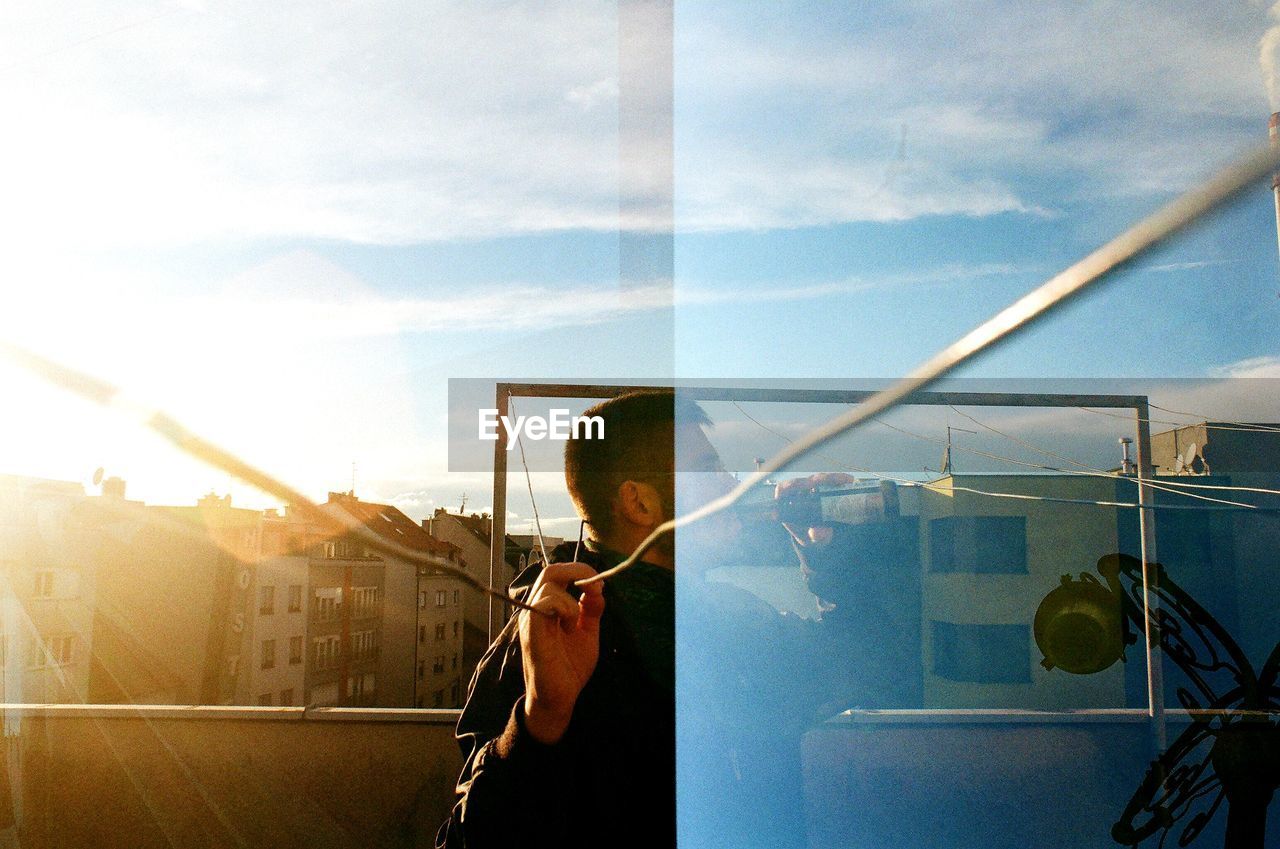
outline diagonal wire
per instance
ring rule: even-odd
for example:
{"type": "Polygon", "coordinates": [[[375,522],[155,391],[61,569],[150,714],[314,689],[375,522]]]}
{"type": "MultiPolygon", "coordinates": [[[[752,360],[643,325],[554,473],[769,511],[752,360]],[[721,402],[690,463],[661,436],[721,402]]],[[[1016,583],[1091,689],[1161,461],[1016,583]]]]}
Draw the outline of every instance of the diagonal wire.
{"type": "MultiPolygon", "coordinates": [[[[1074,476],[1097,477],[1115,480],[1123,479],[1137,482],[1137,478],[1132,478],[1096,469],[1085,471],[1074,469],[1067,469],[1016,459],[970,447],[960,445],[950,446],[975,455],[1021,466],[1074,476]]],[[[1185,492],[1147,479],[1142,480],[1153,489],[1170,492],[1188,498],[1213,502],[1248,509],[1256,509],[1255,505],[1185,492]]],[[[875,423],[887,428],[917,439],[937,444],[951,445],[944,440],[918,433],[877,419],[875,423]]]]}
{"type": "MultiPolygon", "coordinates": [[[[1137,478],[1092,467],[1035,445],[998,429],[950,405],[951,410],[989,431],[1043,455],[1060,460],[1096,474],[1116,479],[1138,482],[1137,478]]],[[[1181,489],[1210,489],[1224,491],[1253,492],[1263,494],[1280,495],[1280,490],[1261,487],[1254,487],[1235,485],[1219,485],[1197,484],[1165,479],[1157,483],[1145,481],[1154,488],[1179,494],[1189,497],[1196,497],[1192,494],[1180,492],[1181,489]]],[[[1052,469],[1056,471],[1075,473],[1070,470],[1062,469],[1052,469]]],[[[961,450],[974,450],[961,447],[961,450]]]]}
{"type": "MultiPolygon", "coordinates": [[[[1241,429],[1248,429],[1269,432],[1280,433],[1280,427],[1266,424],[1221,420],[1224,425],[1233,425],[1241,429]]],[[[1150,408],[1172,414],[1186,416],[1203,421],[1207,424],[1211,418],[1190,412],[1172,409],[1149,403],[1150,408]]],[[[1229,429],[1216,424],[1215,429],[1229,429]]]]}
{"type": "MultiPolygon", "coordinates": [[[[1088,499],[1082,499],[993,491],[952,484],[943,485],[938,481],[919,481],[885,474],[866,468],[855,466],[815,450],[815,456],[824,456],[845,470],[906,486],[943,494],[963,492],[986,497],[1092,506],[1139,509],[1212,512],[1242,512],[1236,507],[1204,507],[1197,505],[1166,505],[1156,504],[1144,505],[1139,503],[1088,499]]],[[[734,400],[733,404],[744,417],[785,443],[793,443],[792,439],[765,424],[750,414],[734,400]]],[[[1280,508],[1255,508],[1251,505],[1245,505],[1263,515],[1280,515],[1280,508]]]]}
{"type": "MultiPolygon", "coordinates": [[[[532,485],[531,473],[528,466],[522,438],[522,433],[517,431],[516,440],[518,446],[535,522],[539,547],[544,565],[549,566],[551,562],[547,553],[538,509],[532,485]]],[[[516,415],[509,392],[508,395],[508,410],[512,417],[516,415]]]]}
{"type": "Polygon", "coordinates": [[[292,487],[249,464],[235,455],[196,435],[166,413],[144,407],[124,396],[118,388],[86,373],[66,366],[11,342],[0,340],[0,356],[44,379],[88,400],[132,414],[142,424],[167,440],[185,453],[291,505],[301,517],[333,532],[350,534],[372,549],[418,565],[424,565],[450,577],[457,579],[487,595],[520,608],[532,609],[529,605],[491,588],[462,569],[437,556],[427,554],[381,537],[354,517],[340,511],[329,513],[292,487]]]}
{"type": "MultiPolygon", "coordinates": [[[[600,581],[633,565],[662,535],[712,516],[734,505],[763,480],[840,435],[897,406],[983,352],[1033,326],[1139,256],[1228,201],[1280,166],[1280,150],[1267,144],[1249,151],[1207,180],[1171,201],[1092,253],[1039,286],[934,355],[903,378],[851,410],[806,433],[743,480],[728,493],[684,515],[660,524],[617,566],[579,583],[600,581]]],[[[430,566],[492,596],[525,609],[532,608],[481,583],[462,570],[382,538],[353,519],[332,517],[292,488],[195,435],[163,412],[148,411],[141,422],[187,453],[258,488],[294,504],[299,511],[321,525],[340,527],[372,548],[430,566]]],[[[115,387],[11,343],[0,341],[0,354],[44,379],[106,406],[129,407],[115,387]]]]}
{"type": "MultiPolygon", "coordinates": [[[[1213,424],[1207,417],[1173,411],[1149,403],[1149,407],[1179,414],[1191,416],[1199,421],[1186,422],[1174,420],[1138,417],[1136,421],[1157,424],[1163,424],[1172,425],[1177,427],[1200,426],[1210,430],[1271,433],[1280,433],[1280,428],[1258,423],[1230,422],[1222,424],[1213,424]]],[[[1096,414],[1128,420],[1132,420],[1128,414],[1086,407],[1078,407],[1077,409],[1096,414]]]]}
{"type": "Polygon", "coordinates": [[[690,512],[660,524],[617,566],[579,583],[596,582],[631,567],[662,535],[705,519],[733,506],[758,484],[843,433],[850,431],[908,399],[980,354],[1032,326],[1158,244],[1230,200],[1280,166],[1280,149],[1266,144],[1245,153],[1209,179],[1171,201],[1083,259],[1059,273],[927,360],[904,378],[845,413],[803,435],[737,484],[730,492],[690,512]]]}

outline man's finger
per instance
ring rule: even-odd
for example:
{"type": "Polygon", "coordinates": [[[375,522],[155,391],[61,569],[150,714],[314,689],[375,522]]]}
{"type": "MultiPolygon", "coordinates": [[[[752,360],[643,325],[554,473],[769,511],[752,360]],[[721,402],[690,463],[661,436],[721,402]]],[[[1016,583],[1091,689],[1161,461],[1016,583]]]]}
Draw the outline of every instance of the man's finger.
{"type": "Polygon", "coordinates": [[[546,585],[538,589],[531,605],[538,611],[566,622],[575,622],[579,614],[579,605],[567,592],[553,585],[546,585]]]}
{"type": "Polygon", "coordinates": [[[830,473],[818,473],[802,478],[789,479],[778,484],[775,488],[775,498],[780,497],[794,491],[811,491],[824,486],[843,486],[857,483],[857,479],[849,474],[837,472],[830,473]]]}
{"type": "Polygon", "coordinates": [[[598,582],[582,587],[582,594],[578,602],[579,613],[578,622],[578,627],[589,632],[598,632],[600,620],[605,607],[605,603],[602,584],[598,582]]]}
{"type": "Polygon", "coordinates": [[[567,563],[556,563],[545,566],[538,578],[538,584],[549,584],[564,588],[576,581],[591,577],[597,574],[595,569],[584,563],[571,562],[567,563]]]}
{"type": "Polygon", "coordinates": [[[830,526],[815,526],[808,529],[808,536],[810,544],[821,545],[826,545],[830,544],[834,536],[834,529],[830,526]]]}

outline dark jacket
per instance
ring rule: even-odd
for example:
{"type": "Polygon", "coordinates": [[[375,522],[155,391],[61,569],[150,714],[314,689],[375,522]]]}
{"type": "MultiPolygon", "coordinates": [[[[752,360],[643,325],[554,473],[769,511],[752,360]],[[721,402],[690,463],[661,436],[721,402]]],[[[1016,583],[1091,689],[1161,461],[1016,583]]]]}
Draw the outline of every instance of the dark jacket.
{"type": "MultiPolygon", "coordinates": [[[[465,759],[451,816],[437,834],[437,847],[515,847],[525,845],[553,845],[562,848],[613,845],[673,846],[675,840],[674,583],[671,571],[641,563],[606,583],[599,662],[578,700],[566,734],[557,745],[541,745],[524,731],[522,707],[524,688],[519,641],[514,616],[483,657],[472,680],[456,733],[465,759]]],[[[613,553],[584,550],[577,559],[602,570],[622,559],[613,553]]],[[[535,565],[517,577],[512,589],[518,599],[528,593],[539,571],[535,565]]],[[[574,543],[556,548],[552,561],[572,560],[574,543]]]]}

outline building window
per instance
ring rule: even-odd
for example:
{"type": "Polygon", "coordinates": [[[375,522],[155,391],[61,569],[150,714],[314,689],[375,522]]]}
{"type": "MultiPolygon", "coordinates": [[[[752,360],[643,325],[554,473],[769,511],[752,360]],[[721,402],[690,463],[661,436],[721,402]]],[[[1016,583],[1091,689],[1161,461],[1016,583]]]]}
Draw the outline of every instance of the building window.
{"type": "Polygon", "coordinates": [[[439,689],[434,692],[433,699],[433,707],[438,708],[443,707],[444,695],[443,689],[439,689]]]}
{"type": "Polygon", "coordinates": [[[313,642],[313,662],[316,670],[325,670],[337,666],[340,659],[339,636],[328,636],[315,638],[313,642]]]}
{"type": "Polygon", "coordinates": [[[1026,684],[1031,682],[1030,626],[1019,624],[960,624],[938,621],[932,621],[932,641],[933,671],[935,675],[952,681],[993,684],[1026,684]]]}
{"type": "Polygon", "coordinates": [[[372,618],[378,616],[378,587],[355,587],[352,594],[353,602],[353,616],[357,618],[372,618]]]}
{"type": "Polygon", "coordinates": [[[288,688],[281,691],[280,696],[280,705],[285,706],[292,705],[294,700],[293,694],[294,692],[292,688],[288,688]]]}
{"type": "Polygon", "coordinates": [[[425,609],[427,606],[427,601],[428,593],[425,591],[420,591],[418,595],[418,605],[420,609],[425,609]]]}
{"type": "Polygon", "coordinates": [[[265,615],[274,614],[274,586],[261,586],[259,592],[259,613],[265,615]]]}
{"type": "Polygon", "coordinates": [[[376,653],[375,633],[372,629],[352,634],[352,642],[353,658],[357,660],[361,660],[374,657],[376,653]]]}
{"type": "Polygon", "coordinates": [[[453,590],[453,604],[458,606],[460,599],[460,594],[459,590],[453,590]]]}
{"type": "Polygon", "coordinates": [[[436,607],[444,607],[447,603],[447,594],[445,590],[437,590],[435,597],[435,603],[436,607]]]}
{"type": "Polygon", "coordinates": [[[51,636],[41,640],[37,640],[31,648],[30,667],[59,666],[73,664],[75,654],[75,635],[64,635],[62,636],[51,636]]]}
{"type": "Polygon", "coordinates": [[[444,623],[438,623],[435,628],[435,641],[443,641],[446,636],[446,627],[444,623]]]}
{"type": "Polygon", "coordinates": [[[1027,574],[1026,516],[954,516],[934,519],[929,522],[930,544],[930,572],[955,572],[1021,574],[1027,574]]]}
{"type": "Polygon", "coordinates": [[[425,660],[421,660],[418,664],[417,675],[418,679],[421,680],[425,678],[425,672],[426,664],[425,660]]]}
{"type": "Polygon", "coordinates": [[[335,587],[316,588],[313,597],[313,619],[318,622],[331,621],[336,618],[338,605],[341,604],[341,588],[335,587]]]}
{"type": "Polygon", "coordinates": [[[261,669],[273,669],[275,665],[275,639],[264,640],[261,645],[261,669]]]}
{"type": "Polygon", "coordinates": [[[453,637],[458,637],[459,633],[459,620],[454,620],[452,628],[453,637]]]}
{"type": "Polygon", "coordinates": [[[419,625],[418,630],[418,640],[419,644],[425,643],[426,625],[419,625]]]}
{"type": "Polygon", "coordinates": [[[38,571],[34,575],[33,595],[38,598],[47,597],[52,597],[54,593],[54,571],[38,571]]]}
{"type": "Polygon", "coordinates": [[[271,693],[265,693],[258,696],[258,706],[269,706],[273,705],[273,697],[271,693]]]}
{"type": "Polygon", "coordinates": [[[302,661],[304,636],[300,635],[290,637],[290,652],[289,661],[290,665],[300,664],[302,661]]]}
{"type": "Polygon", "coordinates": [[[442,654],[435,657],[433,668],[433,673],[438,674],[444,671],[445,658],[442,654]]]}
{"type": "Polygon", "coordinates": [[[456,671],[458,664],[458,658],[456,654],[452,655],[452,669],[456,671]]]}
{"type": "Polygon", "coordinates": [[[451,704],[455,705],[459,704],[460,688],[460,682],[456,679],[452,682],[450,691],[451,695],[451,704]]]}
{"type": "Polygon", "coordinates": [[[288,608],[289,612],[301,612],[302,608],[302,603],[303,589],[302,585],[289,585],[289,595],[288,608]]]}

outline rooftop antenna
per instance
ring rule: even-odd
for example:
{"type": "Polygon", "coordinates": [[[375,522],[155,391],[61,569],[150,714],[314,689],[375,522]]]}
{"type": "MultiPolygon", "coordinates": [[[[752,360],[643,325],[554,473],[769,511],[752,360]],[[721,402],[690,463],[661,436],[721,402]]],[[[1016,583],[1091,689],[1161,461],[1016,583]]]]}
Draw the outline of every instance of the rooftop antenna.
{"type": "Polygon", "coordinates": [[[356,489],[356,478],[357,466],[356,461],[353,460],[351,466],[352,471],[351,478],[351,494],[354,498],[356,489]]]}
{"type": "Polygon", "coordinates": [[[976,431],[955,427],[948,425],[946,428],[946,444],[942,460],[942,466],[940,474],[946,476],[953,474],[952,459],[952,439],[951,435],[953,430],[974,434],[976,434],[976,431]]]}
{"type": "Polygon", "coordinates": [[[465,510],[468,496],[465,492],[460,495],[461,500],[460,505],[458,509],[458,514],[462,515],[465,514],[465,510]]]}

